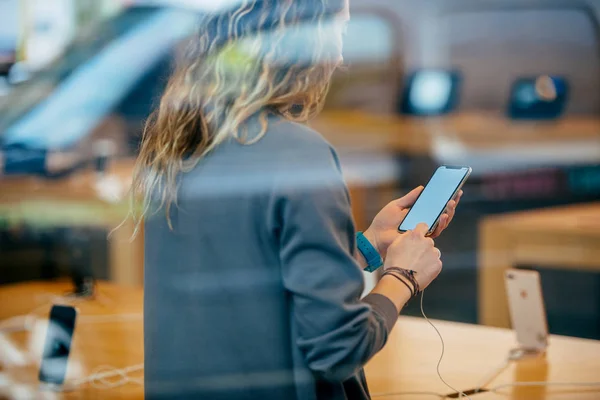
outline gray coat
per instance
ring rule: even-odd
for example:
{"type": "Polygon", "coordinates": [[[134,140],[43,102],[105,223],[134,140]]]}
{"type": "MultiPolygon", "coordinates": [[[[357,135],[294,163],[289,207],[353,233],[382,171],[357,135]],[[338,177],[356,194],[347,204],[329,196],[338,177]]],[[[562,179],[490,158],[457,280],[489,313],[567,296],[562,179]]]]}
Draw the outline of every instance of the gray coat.
{"type": "MultiPolygon", "coordinates": [[[[320,135],[304,126],[270,116],[267,135],[254,145],[244,146],[233,141],[222,144],[192,171],[181,177],[178,207],[172,207],[173,232],[168,229],[164,209],[150,216],[145,224],[145,284],[144,307],[145,387],[147,399],[249,399],[266,400],[367,399],[368,393],[362,366],[382,348],[397,317],[397,311],[390,299],[374,294],[360,301],[364,285],[361,270],[354,258],[355,233],[347,189],[342,178],[336,153],[320,135]]],[[[251,134],[257,130],[256,118],[248,122],[251,134]]]]}

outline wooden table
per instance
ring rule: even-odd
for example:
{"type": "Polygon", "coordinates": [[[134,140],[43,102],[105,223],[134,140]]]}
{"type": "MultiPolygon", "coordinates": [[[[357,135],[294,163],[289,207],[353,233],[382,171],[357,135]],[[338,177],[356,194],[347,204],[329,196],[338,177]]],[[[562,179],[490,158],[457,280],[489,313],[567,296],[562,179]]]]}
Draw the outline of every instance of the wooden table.
{"type": "Polygon", "coordinates": [[[467,148],[474,150],[498,150],[517,147],[534,149],[542,144],[561,146],[576,143],[600,143],[600,119],[587,117],[569,117],[553,121],[515,121],[498,114],[474,113],[459,113],[441,117],[419,118],[390,115],[372,115],[357,111],[329,111],[320,115],[310,125],[322,134],[336,147],[348,151],[379,151],[417,155],[430,155],[437,140],[443,139],[457,141],[467,148]]]}
{"type": "MultiPolygon", "coordinates": [[[[142,322],[142,293],[140,288],[123,288],[107,283],[99,283],[99,299],[77,303],[79,315],[68,372],[72,377],[78,364],[82,371],[89,371],[101,364],[123,367],[140,363],[143,359],[142,322]]],[[[393,392],[432,392],[446,394],[450,392],[437,377],[436,366],[441,350],[439,339],[433,328],[420,318],[401,317],[393,331],[384,350],[370,361],[366,368],[370,389],[374,395],[393,392]]],[[[452,385],[461,390],[467,390],[480,384],[493,372],[498,370],[515,341],[513,332],[505,329],[478,326],[448,322],[434,321],[444,338],[446,354],[441,369],[442,376],[452,385]]],[[[551,336],[547,356],[522,360],[503,369],[487,388],[514,382],[539,381],[600,381],[600,342],[581,339],[551,336]]],[[[34,315],[46,316],[50,307],[48,295],[59,295],[69,288],[69,284],[51,283],[31,283],[0,287],[0,321],[36,310],[34,315]]],[[[573,391],[574,388],[506,388],[497,393],[480,393],[473,399],[599,399],[600,388],[573,391]]],[[[67,394],[61,398],[86,398],[95,399],[128,398],[143,399],[143,391],[140,386],[129,384],[116,389],[100,390],[85,386],[80,391],[67,394]]],[[[11,379],[36,386],[37,365],[19,368],[10,367],[0,371],[11,379]]],[[[23,333],[11,333],[0,337],[14,344],[17,349],[24,349],[32,337],[23,333]]],[[[376,397],[384,399],[437,399],[433,396],[404,395],[376,397]]]]}
{"type": "MultiPolygon", "coordinates": [[[[126,193],[131,181],[133,160],[127,159],[110,163],[107,176],[121,186],[121,193],[126,195],[119,200],[103,199],[96,187],[97,178],[92,170],[84,170],[62,179],[51,180],[34,177],[0,177],[0,217],[5,218],[13,225],[24,223],[31,226],[48,227],[89,227],[105,229],[108,233],[124,221],[129,209],[129,202],[126,193]]],[[[134,228],[132,219],[128,219],[120,229],[114,231],[109,240],[109,273],[112,280],[122,284],[141,284],[143,271],[143,231],[134,241],[130,242],[134,228]]]]}
{"type": "MultiPolygon", "coordinates": [[[[505,329],[449,322],[433,321],[443,336],[445,344],[445,354],[440,371],[445,380],[458,390],[466,391],[482,384],[496,371],[500,372],[485,388],[492,388],[500,385],[526,381],[579,382],[600,381],[600,342],[582,339],[552,336],[546,356],[538,356],[511,363],[506,369],[501,368],[509,350],[515,346],[516,340],[513,332],[505,329]]],[[[413,394],[375,397],[379,394],[405,392],[431,392],[445,395],[453,393],[437,378],[436,367],[441,351],[440,340],[433,328],[421,318],[401,317],[393,331],[384,350],[373,358],[366,368],[367,379],[374,399],[398,400],[409,399],[437,400],[435,395],[430,396],[413,394]]],[[[510,387],[494,392],[474,394],[472,400],[509,399],[519,400],[584,399],[600,399],[600,387],[591,388],[553,387],[510,387]]]]}
{"type": "MultiPolygon", "coordinates": [[[[138,287],[123,287],[101,281],[98,285],[98,292],[95,300],[80,300],[72,303],[78,310],[77,324],[72,344],[67,373],[68,380],[89,376],[98,366],[107,365],[117,368],[122,368],[143,363],[143,332],[142,289],[138,287]]],[[[13,359],[23,358],[24,366],[3,366],[0,362],[0,373],[10,378],[13,389],[17,383],[35,391],[38,385],[37,376],[45,332],[44,323],[47,319],[54,297],[62,295],[72,287],[68,281],[64,283],[30,283],[4,286],[0,288],[0,327],[8,318],[26,315],[31,313],[37,317],[38,321],[30,332],[0,333],[0,361],[12,354],[13,359]]],[[[59,396],[56,398],[79,399],[143,398],[143,388],[129,383],[119,388],[102,390],[86,385],[76,391],[59,396]]],[[[6,394],[6,388],[0,387],[0,398],[6,394]]],[[[136,378],[143,377],[143,372],[131,374],[136,378]]]]}
{"type": "Polygon", "coordinates": [[[600,203],[591,203],[491,216],[483,220],[480,227],[480,246],[478,267],[479,275],[479,321],[486,325],[509,327],[509,317],[504,286],[504,270],[521,265],[550,268],[600,271],[600,203]]]}

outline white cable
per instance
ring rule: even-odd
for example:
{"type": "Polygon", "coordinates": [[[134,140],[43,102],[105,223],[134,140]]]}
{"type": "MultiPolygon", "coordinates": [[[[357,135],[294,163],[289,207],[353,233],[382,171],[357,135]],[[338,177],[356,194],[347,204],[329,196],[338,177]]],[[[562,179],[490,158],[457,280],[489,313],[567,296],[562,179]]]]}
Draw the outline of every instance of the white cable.
{"type": "Polygon", "coordinates": [[[424,290],[421,292],[420,309],[422,314],[424,318],[434,329],[438,335],[440,339],[442,348],[439,360],[438,361],[436,369],[438,376],[443,383],[449,388],[455,392],[459,394],[459,398],[465,397],[470,400],[473,400],[463,392],[456,389],[447,383],[442,376],[440,372],[440,366],[443,359],[445,348],[445,344],[443,338],[441,334],[437,328],[429,319],[425,314],[423,306],[424,290]]]}
{"type": "Polygon", "coordinates": [[[27,327],[31,326],[30,317],[26,316],[16,316],[18,317],[13,317],[0,321],[0,333],[4,332],[5,333],[18,332],[16,331],[28,330],[27,327]]]}
{"type": "MultiPolygon", "coordinates": [[[[121,369],[112,366],[104,365],[100,366],[93,370],[92,374],[84,378],[78,379],[71,383],[64,385],[63,390],[69,391],[87,383],[97,389],[107,389],[119,387],[130,383],[144,386],[143,378],[133,378],[128,376],[128,374],[139,371],[143,371],[144,364],[137,364],[121,369]],[[110,380],[116,377],[120,378],[116,380],[110,380]]],[[[3,332],[8,333],[25,330],[29,331],[33,330],[34,325],[38,317],[37,312],[55,304],[72,305],[86,300],[73,297],[68,294],[65,296],[51,296],[50,302],[36,307],[25,315],[13,317],[5,320],[0,321],[0,334],[3,332]]],[[[129,314],[95,315],[78,317],[77,324],[102,323],[111,322],[119,320],[141,320],[144,316],[140,313],[129,313],[129,314]]]]}
{"type": "MultiPolygon", "coordinates": [[[[75,305],[81,302],[87,301],[87,299],[78,298],[68,293],[63,296],[50,295],[49,302],[36,307],[26,314],[9,318],[0,321],[0,332],[5,332],[7,333],[19,331],[31,331],[38,317],[37,315],[38,311],[57,304],[64,305],[75,305]]],[[[143,319],[143,313],[129,313],[127,314],[93,315],[89,316],[79,316],[77,319],[77,324],[86,323],[101,323],[112,322],[120,320],[138,320],[143,319]]]]}
{"type": "MultiPolygon", "coordinates": [[[[489,389],[479,388],[486,392],[498,392],[499,390],[514,387],[533,387],[556,386],[581,387],[581,388],[590,387],[600,387],[600,382],[551,382],[543,381],[535,382],[516,382],[498,385],[489,389]]],[[[390,392],[388,393],[381,393],[373,394],[371,397],[406,396],[413,396],[417,395],[422,396],[428,395],[429,396],[434,396],[445,400],[449,396],[440,394],[433,392],[390,392]]]]}
{"type": "MultiPolygon", "coordinates": [[[[424,311],[423,305],[424,291],[421,292],[420,307],[421,313],[424,318],[434,329],[438,335],[440,339],[442,347],[441,353],[437,365],[436,369],[438,376],[443,383],[454,392],[459,394],[459,398],[465,397],[470,400],[473,400],[463,392],[456,389],[447,383],[442,376],[440,372],[440,366],[443,359],[444,354],[445,350],[445,344],[443,338],[441,334],[437,328],[429,319],[426,315],[424,311]]],[[[424,392],[397,392],[381,393],[373,394],[372,397],[397,396],[422,395],[435,396],[442,399],[446,399],[448,396],[433,392],[424,392]]]]}
{"type": "Polygon", "coordinates": [[[474,392],[477,393],[481,391],[484,387],[490,383],[501,373],[510,365],[511,359],[507,357],[499,366],[495,368],[482,379],[481,379],[480,383],[475,386],[474,392]]]}
{"type": "MultiPolygon", "coordinates": [[[[56,304],[63,305],[72,305],[84,300],[76,297],[69,293],[62,296],[58,296],[53,294],[50,294],[49,302],[43,304],[38,306],[33,309],[27,314],[19,317],[24,317],[24,324],[23,329],[30,331],[35,323],[37,318],[37,312],[40,310],[45,309],[49,306],[51,307],[56,304]]],[[[12,317],[9,321],[13,319],[12,317]]]]}
{"type": "Polygon", "coordinates": [[[475,393],[477,393],[483,389],[489,384],[513,362],[522,359],[526,355],[531,353],[531,351],[520,348],[514,348],[509,351],[508,355],[503,362],[499,366],[494,369],[487,375],[480,382],[475,388],[475,393]]]}
{"type": "MultiPolygon", "coordinates": [[[[486,375],[485,379],[481,380],[482,383],[476,386],[475,393],[480,391],[491,392],[498,392],[499,390],[514,387],[534,387],[555,386],[578,387],[584,388],[587,387],[600,387],[600,382],[553,382],[543,381],[517,382],[502,384],[486,389],[484,386],[488,384],[510,365],[512,361],[518,360],[524,356],[528,351],[517,348],[510,351],[508,357],[504,360],[502,364],[486,375]]],[[[455,389],[446,382],[441,375],[439,370],[444,354],[445,346],[442,335],[439,331],[426,315],[423,306],[423,293],[422,291],[420,302],[421,313],[425,319],[435,330],[441,340],[442,350],[436,369],[439,377],[442,382],[461,397],[465,397],[471,400],[469,396],[462,392],[455,389]]],[[[377,393],[370,397],[407,396],[434,396],[445,400],[448,396],[433,392],[420,392],[399,392],[377,393]]]]}
{"type": "Polygon", "coordinates": [[[123,386],[130,383],[142,386],[144,385],[143,378],[135,378],[128,376],[131,373],[143,371],[144,365],[143,363],[120,369],[107,365],[102,365],[93,370],[92,374],[84,378],[76,380],[70,385],[69,384],[71,390],[88,383],[94,388],[99,389],[111,389],[123,386]]]}
{"type": "MultiPolygon", "coordinates": [[[[70,386],[77,387],[87,383],[98,389],[109,389],[119,387],[130,383],[144,386],[143,378],[131,378],[128,374],[144,370],[144,364],[138,364],[120,369],[106,365],[99,366],[87,377],[77,380],[70,386]],[[118,376],[118,380],[109,380],[118,376]]],[[[566,386],[573,387],[600,387],[600,382],[555,382],[540,381],[536,382],[516,382],[498,385],[485,391],[496,392],[502,389],[514,387],[566,386]]],[[[436,368],[437,375],[445,385],[460,396],[472,400],[469,396],[451,386],[445,381],[440,372],[440,367],[445,351],[445,345],[442,335],[434,324],[429,320],[424,311],[423,304],[424,290],[421,294],[420,305],[421,312],[424,318],[434,329],[440,338],[442,349],[436,368]]],[[[26,315],[9,319],[1,322],[0,330],[13,331],[16,327],[6,323],[10,321],[20,320],[24,328],[28,330],[31,326],[30,320],[35,318],[35,312],[46,305],[36,308],[26,315]]],[[[486,381],[475,388],[479,391],[509,365],[510,361],[520,358],[518,349],[510,352],[508,357],[502,365],[486,376],[486,381]]],[[[107,322],[116,319],[139,319],[142,314],[116,314],[118,315],[92,316],[85,317],[84,322],[107,322]]],[[[448,396],[433,392],[417,392],[394,392],[373,394],[372,397],[396,396],[433,396],[444,399],[448,396]]],[[[63,303],[71,303],[72,298],[65,302],[62,297],[63,303]]]]}

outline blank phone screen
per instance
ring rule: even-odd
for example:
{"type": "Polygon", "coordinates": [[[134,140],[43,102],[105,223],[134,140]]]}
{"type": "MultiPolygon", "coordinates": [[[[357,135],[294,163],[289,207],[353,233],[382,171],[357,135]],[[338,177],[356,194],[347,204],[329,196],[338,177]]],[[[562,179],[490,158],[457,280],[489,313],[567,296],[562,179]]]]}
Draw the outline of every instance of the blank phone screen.
{"type": "Polygon", "coordinates": [[[40,367],[39,376],[40,381],[58,385],[63,384],[67,369],[67,364],[75,325],[76,311],[74,308],[67,306],[56,306],[52,306],[44,347],[42,362],[40,367]]]}
{"type": "Polygon", "coordinates": [[[469,168],[454,168],[440,167],[436,171],[413,206],[409,211],[399,228],[402,231],[413,230],[420,223],[425,223],[431,229],[444,210],[447,204],[469,171],[469,168]]]}

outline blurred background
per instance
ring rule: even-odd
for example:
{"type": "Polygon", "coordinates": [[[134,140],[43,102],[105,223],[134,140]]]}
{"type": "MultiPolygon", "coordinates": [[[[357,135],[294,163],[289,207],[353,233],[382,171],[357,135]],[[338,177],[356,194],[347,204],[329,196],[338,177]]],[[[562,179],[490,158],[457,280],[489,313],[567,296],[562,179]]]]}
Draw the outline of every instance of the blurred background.
{"type": "MultiPolygon", "coordinates": [[[[382,205],[427,181],[437,166],[444,164],[469,165],[474,169],[452,226],[436,241],[443,253],[444,269],[424,300],[428,315],[433,318],[508,327],[502,272],[510,266],[540,270],[551,333],[600,339],[600,51],[599,36],[600,0],[351,0],[352,17],[343,52],[347,68],[336,74],[325,112],[311,124],[338,149],[351,194],[357,228],[363,231],[382,205]]],[[[0,160],[16,157],[23,148],[45,153],[48,173],[14,174],[0,168],[0,288],[25,282],[65,280],[84,296],[92,280],[107,280],[120,285],[143,286],[143,236],[129,242],[133,227],[127,223],[107,240],[107,234],[123,220],[127,211],[126,191],[143,123],[161,95],[175,55],[191,34],[200,15],[217,5],[211,1],[0,0],[0,160]]],[[[414,315],[419,313],[415,302],[405,312],[414,315]]],[[[369,286],[377,277],[366,273],[369,286]]]]}

